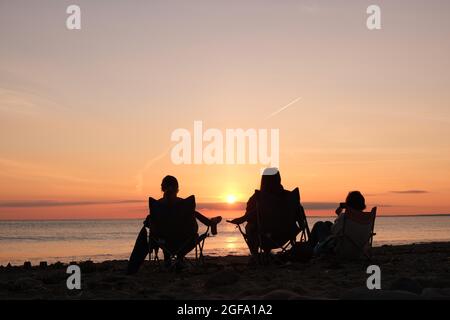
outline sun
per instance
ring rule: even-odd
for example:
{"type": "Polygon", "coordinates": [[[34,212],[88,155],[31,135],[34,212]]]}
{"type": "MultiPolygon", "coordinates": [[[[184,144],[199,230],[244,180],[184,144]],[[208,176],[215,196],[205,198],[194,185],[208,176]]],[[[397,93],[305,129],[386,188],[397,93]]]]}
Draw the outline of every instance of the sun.
{"type": "Polygon", "coordinates": [[[226,199],[227,203],[232,204],[236,202],[236,196],[231,194],[227,195],[226,199]]]}

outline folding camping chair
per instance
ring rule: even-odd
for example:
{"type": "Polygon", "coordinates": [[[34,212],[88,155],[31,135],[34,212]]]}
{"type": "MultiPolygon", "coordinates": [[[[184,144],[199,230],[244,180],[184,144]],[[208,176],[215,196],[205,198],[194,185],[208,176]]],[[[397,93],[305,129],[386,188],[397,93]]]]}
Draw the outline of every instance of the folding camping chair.
{"type": "Polygon", "coordinates": [[[363,214],[355,214],[350,211],[343,214],[343,225],[341,230],[335,237],[335,250],[336,256],[340,259],[344,259],[353,260],[358,259],[364,256],[370,261],[372,257],[372,250],[373,238],[376,234],[374,231],[377,207],[373,207],[371,211],[363,214]]]}
{"type": "MultiPolygon", "coordinates": [[[[260,263],[265,263],[264,258],[273,249],[281,249],[282,254],[299,242],[306,242],[310,235],[310,233],[304,209],[300,202],[300,198],[299,189],[297,188],[290,192],[285,194],[281,197],[276,196],[256,190],[255,192],[257,205],[256,204],[258,247],[258,259],[260,263]],[[300,238],[297,242],[297,238],[300,233],[300,238]]],[[[243,230],[240,224],[237,226],[248,245],[248,236],[243,230]]]]}
{"type": "MultiPolygon", "coordinates": [[[[205,241],[209,234],[209,226],[205,232],[200,235],[198,233],[198,226],[195,216],[195,197],[191,196],[181,200],[173,207],[169,208],[165,205],[152,198],[149,199],[150,217],[149,249],[150,259],[159,262],[158,252],[161,248],[165,253],[166,257],[171,261],[181,256],[185,257],[190,251],[195,250],[195,261],[198,263],[203,263],[203,250],[205,241]]],[[[190,259],[185,260],[192,264],[190,259]]]]}

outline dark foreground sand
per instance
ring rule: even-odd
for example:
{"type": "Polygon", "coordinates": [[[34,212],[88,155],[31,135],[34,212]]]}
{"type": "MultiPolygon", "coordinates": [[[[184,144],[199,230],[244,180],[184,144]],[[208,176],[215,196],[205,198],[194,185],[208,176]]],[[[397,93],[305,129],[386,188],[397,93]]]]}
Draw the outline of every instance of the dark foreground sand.
{"type": "Polygon", "coordinates": [[[155,263],[147,262],[137,275],[126,276],[124,272],[128,261],[109,261],[101,263],[84,262],[80,263],[82,274],[82,291],[69,291],[66,286],[66,265],[55,264],[44,268],[0,267],[0,299],[306,299],[450,299],[450,243],[431,243],[400,246],[384,246],[375,249],[372,263],[364,262],[343,264],[328,258],[316,258],[307,263],[290,263],[282,265],[251,267],[247,266],[248,257],[229,256],[225,257],[206,257],[204,266],[189,268],[179,273],[162,269],[155,263]],[[367,276],[366,269],[369,264],[380,265],[382,290],[369,291],[365,289],[367,276]]]}

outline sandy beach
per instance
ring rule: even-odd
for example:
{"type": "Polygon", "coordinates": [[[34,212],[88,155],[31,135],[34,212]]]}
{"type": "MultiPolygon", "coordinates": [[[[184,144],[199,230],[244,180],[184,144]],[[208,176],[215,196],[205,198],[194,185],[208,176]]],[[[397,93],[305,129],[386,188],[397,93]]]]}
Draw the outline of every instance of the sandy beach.
{"type": "Polygon", "coordinates": [[[67,264],[55,264],[47,266],[18,267],[4,266],[0,267],[0,299],[450,299],[450,242],[395,246],[385,246],[374,248],[373,262],[340,263],[331,258],[316,258],[306,263],[289,263],[278,265],[248,267],[248,256],[206,257],[203,266],[189,267],[181,272],[167,271],[156,263],[147,261],[138,274],[131,276],[125,275],[127,261],[107,261],[100,263],[80,262],[82,277],[82,289],[69,291],[66,287],[67,264]],[[366,269],[369,264],[379,265],[381,269],[381,282],[382,290],[365,290],[367,276],[366,269]]]}

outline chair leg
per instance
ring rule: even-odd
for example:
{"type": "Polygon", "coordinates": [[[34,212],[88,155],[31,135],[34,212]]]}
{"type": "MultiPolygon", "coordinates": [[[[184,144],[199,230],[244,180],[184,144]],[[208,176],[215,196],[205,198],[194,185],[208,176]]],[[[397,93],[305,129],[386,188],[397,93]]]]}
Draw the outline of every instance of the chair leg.
{"type": "Polygon", "coordinates": [[[158,267],[160,267],[160,261],[158,253],[159,249],[156,249],[152,252],[150,252],[149,257],[149,262],[153,262],[157,264],[158,267]]]}
{"type": "Polygon", "coordinates": [[[306,242],[308,241],[307,236],[307,234],[304,229],[301,233],[300,242],[306,242]]]}
{"type": "Polygon", "coordinates": [[[201,244],[199,246],[199,260],[197,260],[201,263],[199,264],[203,264],[204,262],[203,248],[204,248],[205,239],[204,238],[201,242],[201,244]]]}
{"type": "Polygon", "coordinates": [[[203,252],[205,240],[203,240],[200,247],[200,259],[204,259],[202,258],[204,257],[203,252]]]}
{"type": "Polygon", "coordinates": [[[197,261],[198,257],[198,248],[197,250],[198,246],[196,244],[195,249],[195,258],[197,261]]]}

